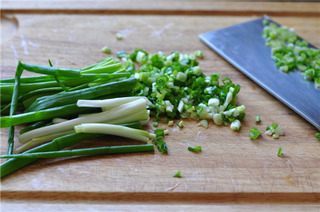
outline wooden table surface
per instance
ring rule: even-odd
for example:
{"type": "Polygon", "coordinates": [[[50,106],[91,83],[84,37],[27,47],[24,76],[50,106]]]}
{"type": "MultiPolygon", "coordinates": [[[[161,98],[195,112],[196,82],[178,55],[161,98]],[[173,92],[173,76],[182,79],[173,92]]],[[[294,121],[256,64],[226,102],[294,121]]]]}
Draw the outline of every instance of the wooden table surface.
{"type": "MultiPolygon", "coordinates": [[[[212,211],[216,210],[229,211],[267,211],[274,210],[319,211],[320,189],[320,147],[314,135],[317,131],[314,127],[229,64],[199,40],[198,34],[255,19],[265,14],[269,16],[280,24],[295,28],[297,33],[316,46],[320,48],[320,4],[315,2],[301,3],[277,2],[231,2],[187,1],[129,1],[124,0],[92,1],[87,0],[69,1],[27,1],[17,0],[15,1],[2,1],[2,15],[1,54],[1,78],[13,77],[18,60],[25,62],[45,65],[50,57],[54,66],[76,68],[82,67],[102,59],[107,55],[100,52],[101,47],[107,45],[111,47],[114,55],[118,51],[123,50],[131,52],[136,48],[141,48],[151,53],[162,51],[166,53],[176,50],[183,53],[190,53],[200,49],[204,51],[204,59],[200,60],[200,66],[205,74],[220,73],[242,86],[239,96],[239,103],[245,105],[247,115],[239,132],[234,132],[227,127],[218,127],[211,122],[208,129],[196,127],[197,121],[187,120],[184,129],[173,127],[166,139],[169,150],[168,156],[157,153],[133,154],[76,158],[70,159],[50,159],[40,160],[1,180],[1,210],[6,211],[148,211],[212,211]],[[264,132],[265,126],[274,122],[285,128],[285,136],[275,140],[264,135],[256,141],[251,141],[248,136],[248,132],[251,127],[258,127],[264,132]],[[186,147],[201,145],[203,150],[199,155],[189,152],[186,147]],[[263,122],[257,126],[254,122],[255,115],[260,115],[263,122]],[[277,157],[278,146],[283,146],[284,157],[277,157]],[[123,33],[124,39],[119,41],[114,37],[117,32],[123,33]],[[182,173],[182,178],[172,178],[179,169],[182,173]]],[[[103,144],[130,143],[130,141],[113,137],[107,141],[100,140],[94,141],[95,145],[103,144]]],[[[6,152],[7,129],[1,129],[1,155],[6,152]]],[[[89,146],[91,142],[83,142],[79,147],[89,146]]],[[[146,129],[153,130],[151,125],[146,129]]]]}

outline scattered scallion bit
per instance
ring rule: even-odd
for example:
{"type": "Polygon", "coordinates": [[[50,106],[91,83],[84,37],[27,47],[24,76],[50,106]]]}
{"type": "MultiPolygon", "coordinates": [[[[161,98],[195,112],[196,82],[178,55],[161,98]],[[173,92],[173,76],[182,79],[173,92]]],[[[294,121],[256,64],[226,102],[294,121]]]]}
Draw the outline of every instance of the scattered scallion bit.
{"type": "Polygon", "coordinates": [[[198,126],[202,126],[206,128],[207,130],[208,126],[208,121],[206,120],[202,120],[196,125],[198,126]]]}
{"type": "Polygon", "coordinates": [[[315,136],[319,141],[319,145],[320,143],[320,132],[318,133],[316,133],[315,136]]]}
{"type": "Polygon", "coordinates": [[[110,54],[112,50],[110,47],[106,46],[102,48],[101,51],[102,52],[108,54],[110,54]]]}
{"type": "Polygon", "coordinates": [[[258,123],[261,121],[260,116],[256,116],[255,118],[255,122],[258,123]]]}
{"type": "Polygon", "coordinates": [[[160,126],[159,125],[159,123],[157,122],[153,122],[153,126],[156,127],[160,126]]]}
{"type": "Polygon", "coordinates": [[[177,126],[180,128],[182,128],[184,123],[182,120],[178,123],[177,122],[177,126]]]}
{"type": "Polygon", "coordinates": [[[195,147],[188,147],[189,152],[190,151],[197,152],[201,151],[201,146],[197,146],[195,147]]]}
{"type": "Polygon", "coordinates": [[[272,57],[275,62],[277,67],[283,72],[287,73],[295,70],[299,70],[302,74],[305,79],[314,82],[315,87],[319,89],[320,87],[320,68],[319,64],[320,56],[320,50],[314,48],[308,47],[308,42],[304,41],[295,33],[294,29],[284,26],[280,26],[265,19],[263,22],[265,26],[262,33],[263,36],[266,40],[266,46],[271,46],[272,57]]]}
{"type": "Polygon", "coordinates": [[[165,134],[163,129],[157,129],[154,131],[154,135],[155,133],[157,137],[161,136],[165,136],[163,135],[165,134]]]}
{"type": "Polygon", "coordinates": [[[259,129],[255,128],[251,128],[249,132],[249,137],[252,139],[256,139],[258,137],[260,137],[258,136],[262,133],[261,132],[259,129]]]}
{"type": "Polygon", "coordinates": [[[174,122],[171,120],[168,122],[168,126],[173,126],[174,122]]]}
{"type": "Polygon", "coordinates": [[[160,153],[167,153],[168,151],[166,143],[164,141],[165,130],[161,129],[156,129],[154,132],[155,136],[156,134],[155,144],[160,153]]]}
{"type": "Polygon", "coordinates": [[[284,148],[280,146],[278,152],[277,156],[280,157],[281,157],[283,149],[284,148]]]}
{"type": "Polygon", "coordinates": [[[172,176],[175,177],[180,178],[181,176],[181,171],[176,171],[178,172],[174,175],[172,176]]]}
{"type": "Polygon", "coordinates": [[[164,130],[164,135],[168,135],[169,134],[169,130],[164,130]]]}
{"type": "Polygon", "coordinates": [[[266,129],[266,130],[265,134],[271,136],[276,139],[278,139],[280,135],[284,135],[284,131],[282,127],[280,127],[277,123],[273,123],[273,124],[267,126],[266,129]]]}
{"type": "Polygon", "coordinates": [[[231,123],[230,127],[232,130],[237,131],[239,130],[241,126],[241,122],[239,120],[235,120],[231,123]]]}
{"type": "Polygon", "coordinates": [[[200,50],[196,50],[198,51],[195,51],[194,55],[199,58],[203,58],[203,52],[200,50]]]}
{"type": "Polygon", "coordinates": [[[117,33],[116,36],[117,40],[122,40],[123,39],[123,35],[121,33],[117,33]]]}

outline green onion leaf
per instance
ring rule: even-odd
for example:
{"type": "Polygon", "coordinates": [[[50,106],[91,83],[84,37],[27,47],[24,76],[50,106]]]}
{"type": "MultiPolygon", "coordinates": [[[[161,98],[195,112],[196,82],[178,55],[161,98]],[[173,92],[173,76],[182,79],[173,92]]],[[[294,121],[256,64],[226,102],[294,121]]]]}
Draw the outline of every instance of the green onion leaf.
{"type": "Polygon", "coordinates": [[[284,148],[280,146],[277,154],[278,157],[281,157],[283,149],[284,148]]]}

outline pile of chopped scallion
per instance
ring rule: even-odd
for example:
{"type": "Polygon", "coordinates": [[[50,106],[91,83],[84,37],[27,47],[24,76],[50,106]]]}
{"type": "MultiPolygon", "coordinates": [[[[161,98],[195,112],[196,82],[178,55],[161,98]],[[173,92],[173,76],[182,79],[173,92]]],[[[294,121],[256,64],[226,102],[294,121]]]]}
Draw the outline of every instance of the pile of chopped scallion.
{"type": "Polygon", "coordinates": [[[320,50],[315,48],[308,47],[309,43],[303,40],[295,33],[294,29],[283,26],[280,26],[265,19],[264,22],[265,26],[262,33],[264,38],[266,39],[266,46],[272,47],[272,57],[275,61],[276,65],[281,71],[286,72],[297,70],[301,71],[304,78],[313,82],[316,88],[320,89],[320,50]]]}
{"type": "Polygon", "coordinates": [[[155,117],[155,121],[160,121],[162,118],[165,123],[168,118],[174,119],[183,118],[192,118],[200,120],[205,119],[213,119],[214,123],[218,125],[226,125],[231,122],[232,129],[237,130],[240,128],[240,122],[245,116],[245,109],[244,105],[237,106],[237,94],[240,90],[240,85],[234,85],[229,78],[225,78],[220,82],[220,74],[212,74],[209,76],[205,76],[200,67],[196,57],[202,57],[202,51],[197,51],[192,54],[182,54],[178,52],[173,52],[169,55],[165,55],[162,51],[155,54],[150,54],[140,49],[136,49],[135,53],[129,54],[123,51],[118,52],[117,56],[123,60],[128,72],[132,73],[139,83],[135,87],[133,93],[135,95],[147,97],[152,104],[147,105],[151,112],[151,115],[155,117]],[[139,69],[135,69],[136,62],[139,66],[139,69]]]}
{"type": "MultiPolygon", "coordinates": [[[[241,86],[233,84],[228,77],[219,82],[220,74],[204,75],[196,59],[202,57],[202,51],[197,51],[192,54],[181,54],[177,52],[173,52],[167,56],[163,53],[150,54],[138,48],[132,55],[122,51],[116,54],[121,60],[109,57],[99,62],[80,69],[67,69],[53,67],[49,59],[49,66],[37,65],[19,62],[14,78],[0,80],[1,96],[1,115],[0,120],[1,128],[9,128],[8,137],[8,155],[2,155],[1,158],[10,158],[5,162],[1,164],[1,178],[25,166],[39,158],[122,153],[152,151],[155,147],[151,144],[152,140],[161,153],[167,153],[167,146],[162,137],[169,132],[158,129],[153,133],[143,130],[141,126],[148,123],[150,116],[154,116],[154,123],[161,121],[173,126],[173,119],[192,118],[199,120],[212,119],[216,125],[226,125],[231,121],[230,128],[238,131],[245,114],[245,106],[236,106],[237,96],[241,86]],[[82,141],[106,135],[105,134],[125,137],[146,143],[140,145],[100,147],[72,150],[62,150],[82,141]],[[14,148],[14,126],[21,124],[27,124],[25,128],[21,130],[18,139],[21,144],[18,148],[14,148]],[[42,75],[30,77],[21,77],[24,71],[34,72],[42,75]]],[[[183,127],[183,121],[179,120],[178,126],[183,127]]]]}

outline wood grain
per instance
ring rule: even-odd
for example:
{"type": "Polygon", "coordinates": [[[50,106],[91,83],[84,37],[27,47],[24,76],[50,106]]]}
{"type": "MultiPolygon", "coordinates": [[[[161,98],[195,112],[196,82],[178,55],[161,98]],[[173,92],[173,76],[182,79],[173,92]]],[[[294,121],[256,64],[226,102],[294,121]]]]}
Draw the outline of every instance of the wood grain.
{"type": "MultiPolygon", "coordinates": [[[[75,194],[89,195],[94,200],[93,194],[111,197],[110,202],[118,200],[124,195],[124,201],[147,201],[149,198],[155,202],[172,197],[181,203],[187,203],[193,198],[199,200],[206,195],[214,199],[221,195],[220,204],[224,196],[225,202],[253,203],[258,204],[266,199],[270,199],[269,203],[276,202],[284,204],[292,202],[308,204],[319,202],[320,180],[320,147],[314,136],[316,129],[300,117],[222,59],[198,39],[198,34],[250,20],[257,17],[247,17],[205,16],[201,17],[181,16],[137,16],[115,15],[111,16],[89,15],[16,15],[19,28],[14,36],[1,45],[1,78],[13,77],[17,61],[46,65],[48,57],[52,60],[54,66],[78,68],[100,60],[106,56],[98,50],[108,44],[113,50],[113,55],[120,50],[131,52],[138,47],[152,53],[160,50],[166,53],[176,50],[187,54],[201,48],[204,52],[204,59],[199,62],[205,74],[221,73],[223,77],[229,77],[236,83],[242,86],[238,103],[246,105],[247,115],[240,132],[234,132],[227,127],[218,127],[211,122],[208,129],[196,127],[197,121],[188,120],[182,130],[177,127],[169,128],[170,134],[165,138],[170,152],[167,156],[156,153],[131,154],[63,159],[49,159],[41,160],[1,180],[1,188],[2,198],[13,201],[43,199],[43,201],[60,201],[78,198],[82,201],[90,201],[81,198],[75,194]],[[259,127],[264,133],[265,125],[276,122],[285,129],[285,135],[277,140],[264,135],[256,141],[251,141],[248,136],[248,132],[251,127],[259,127]],[[201,145],[203,150],[199,155],[189,152],[186,147],[201,145]],[[263,122],[257,126],[254,122],[255,115],[260,115],[263,122]],[[277,157],[278,146],[283,146],[284,157],[277,157]],[[117,32],[124,33],[124,39],[120,41],[114,37],[117,32]],[[179,169],[182,173],[182,179],[172,177],[179,169]]],[[[279,23],[296,29],[297,33],[318,47],[320,43],[319,37],[320,31],[318,18],[270,17],[279,23]]],[[[111,139],[94,141],[93,145],[109,144],[114,145],[118,143],[127,144],[131,141],[111,137],[111,139]]],[[[1,154],[5,154],[7,133],[6,129],[1,129],[1,154]]],[[[85,142],[76,147],[90,146],[90,142],[85,142]]],[[[148,130],[153,130],[153,126],[148,126],[148,130]]]]}
{"type": "Polygon", "coordinates": [[[317,2],[263,2],[249,1],[245,2],[241,1],[228,1],[186,0],[177,0],[173,1],[169,0],[158,1],[154,0],[140,0],[136,1],[124,0],[69,0],[65,1],[61,0],[48,0],[44,1],[40,0],[2,0],[2,12],[7,13],[39,13],[46,14],[50,13],[87,14],[123,14],[166,15],[233,15],[237,16],[242,15],[265,15],[263,14],[282,16],[309,16],[320,17],[320,4],[317,2]]]}

